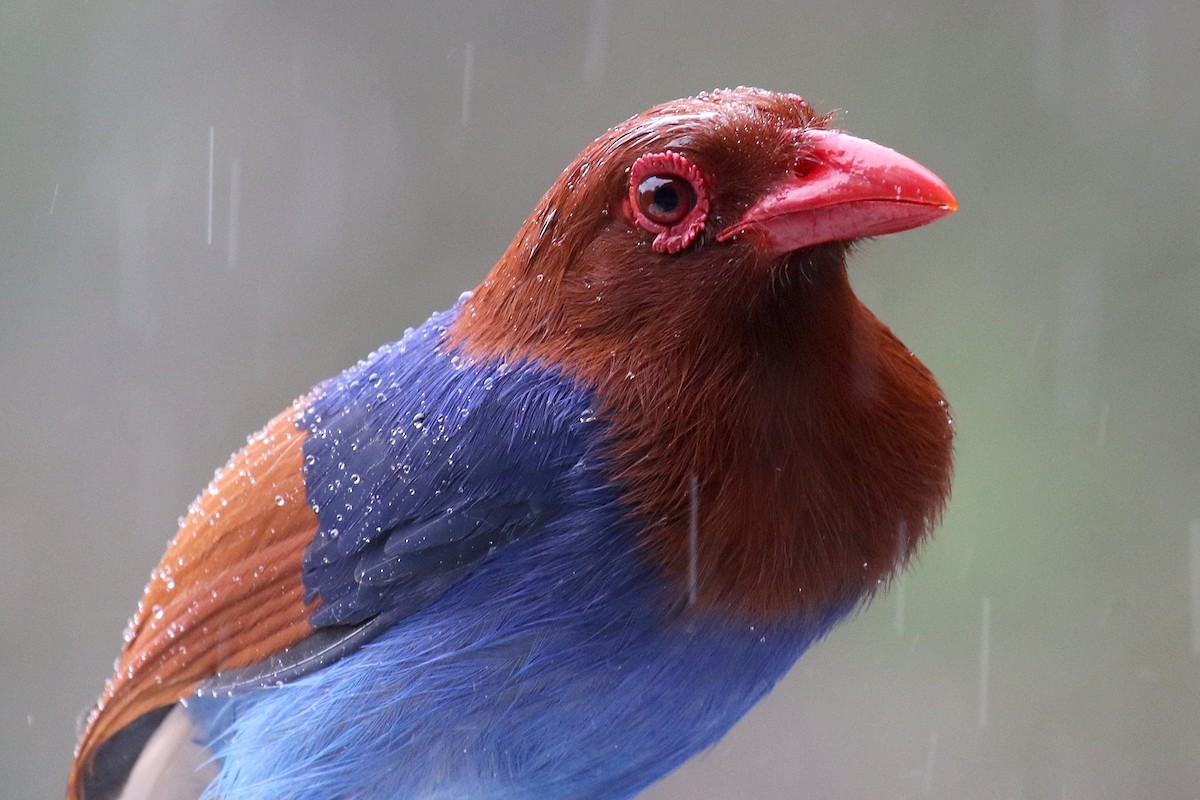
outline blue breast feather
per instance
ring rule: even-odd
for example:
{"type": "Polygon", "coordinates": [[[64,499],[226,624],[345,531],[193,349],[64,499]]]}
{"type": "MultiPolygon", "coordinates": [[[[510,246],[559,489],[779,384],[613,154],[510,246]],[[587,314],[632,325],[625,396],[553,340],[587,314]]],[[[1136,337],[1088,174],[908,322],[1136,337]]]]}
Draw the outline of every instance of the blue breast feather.
{"type": "Polygon", "coordinates": [[[757,627],[693,608],[662,579],[639,547],[637,515],[625,506],[605,458],[606,428],[594,396],[550,365],[474,363],[441,347],[456,306],[319,388],[305,418],[308,499],[318,508],[320,531],[305,555],[305,582],[310,594],[321,598],[313,625],[346,626],[388,615],[389,624],[370,641],[311,674],[231,696],[202,696],[187,702],[222,769],[204,798],[226,800],[269,797],[279,800],[482,798],[627,798],[720,737],[778,680],[811,642],[835,624],[845,610],[834,610],[822,621],[778,620],[757,627]]]}

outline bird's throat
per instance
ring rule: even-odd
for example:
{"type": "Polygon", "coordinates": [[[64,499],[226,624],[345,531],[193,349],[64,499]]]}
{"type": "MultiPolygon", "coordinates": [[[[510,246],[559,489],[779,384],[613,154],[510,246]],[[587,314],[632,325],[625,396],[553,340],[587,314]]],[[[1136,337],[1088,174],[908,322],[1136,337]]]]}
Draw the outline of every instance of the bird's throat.
{"type": "MultiPolygon", "coordinates": [[[[808,263],[776,277],[776,284],[721,320],[712,319],[667,359],[633,345],[623,365],[590,376],[604,400],[613,435],[613,456],[626,490],[640,512],[647,551],[674,583],[678,596],[698,605],[733,610],[752,620],[799,612],[820,616],[865,598],[905,562],[938,517],[949,489],[952,432],[944,399],[930,372],[854,297],[841,265],[808,263]]],[[[637,340],[669,342],[664,331],[637,340]]]]}
{"type": "MultiPolygon", "coordinates": [[[[595,392],[609,435],[607,457],[634,511],[647,555],[690,604],[737,612],[754,621],[792,613],[824,615],[870,594],[907,559],[938,517],[949,489],[952,433],[943,395],[929,371],[855,298],[846,275],[841,247],[798,256],[769,275],[726,274],[724,292],[703,285],[690,297],[650,273],[641,284],[606,284],[606,302],[561,302],[577,316],[553,320],[530,306],[528,315],[483,316],[484,309],[505,308],[489,300],[475,314],[468,303],[450,335],[474,357],[540,361],[566,371],[595,392]]],[[[583,291],[565,280],[559,291],[583,291]]]]}

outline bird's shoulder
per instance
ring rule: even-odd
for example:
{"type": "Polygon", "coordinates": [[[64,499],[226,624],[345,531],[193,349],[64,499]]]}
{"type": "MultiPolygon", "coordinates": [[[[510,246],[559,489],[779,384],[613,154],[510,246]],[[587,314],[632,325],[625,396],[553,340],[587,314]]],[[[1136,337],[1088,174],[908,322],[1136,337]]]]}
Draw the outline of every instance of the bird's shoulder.
{"type": "Polygon", "coordinates": [[[309,598],[321,598],[313,619],[315,625],[352,624],[419,600],[428,590],[438,594],[464,568],[515,539],[536,530],[562,506],[568,480],[595,451],[589,393],[550,366],[527,361],[474,360],[447,346],[445,334],[457,307],[380,350],[317,390],[298,423],[308,436],[304,444],[307,496],[321,524],[304,554],[304,578],[309,598]]]}
{"type": "Polygon", "coordinates": [[[238,692],[293,679],[335,661],[441,595],[475,566],[518,539],[534,535],[563,507],[570,484],[594,455],[590,398],[574,381],[539,363],[478,362],[456,354],[444,335],[458,307],[435,316],[308,393],[246,441],[195,500],[146,587],[113,676],[87,722],[80,748],[84,761],[134,722],[192,694],[238,692]]]}

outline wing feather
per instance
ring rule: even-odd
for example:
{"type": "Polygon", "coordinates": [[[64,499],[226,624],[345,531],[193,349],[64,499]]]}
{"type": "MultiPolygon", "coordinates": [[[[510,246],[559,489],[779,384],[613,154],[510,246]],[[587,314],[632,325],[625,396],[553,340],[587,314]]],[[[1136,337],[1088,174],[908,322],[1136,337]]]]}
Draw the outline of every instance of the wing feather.
{"type": "Polygon", "coordinates": [[[147,713],[189,696],[205,680],[222,671],[246,667],[298,643],[312,633],[309,617],[313,604],[305,602],[301,567],[304,549],[317,531],[317,517],[305,500],[302,446],[307,434],[295,424],[305,405],[299,401],[274,419],[218,472],[207,489],[197,498],[152,576],[126,633],[126,642],[112,676],[87,720],[76,754],[67,796],[80,797],[98,747],[147,713]]]}

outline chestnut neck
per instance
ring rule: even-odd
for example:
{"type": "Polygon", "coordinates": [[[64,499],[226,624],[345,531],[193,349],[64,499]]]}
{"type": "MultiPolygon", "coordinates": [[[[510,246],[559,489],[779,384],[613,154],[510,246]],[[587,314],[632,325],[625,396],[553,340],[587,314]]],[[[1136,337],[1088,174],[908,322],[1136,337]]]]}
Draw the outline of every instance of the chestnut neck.
{"type": "Polygon", "coordinates": [[[942,394],[929,371],[855,298],[846,274],[843,247],[835,244],[796,254],[767,273],[749,263],[714,262],[704,275],[680,275],[667,269],[587,270],[587,278],[561,273],[530,286],[529,269],[502,262],[463,310],[450,332],[450,341],[478,357],[540,361],[573,375],[595,391],[611,435],[610,459],[628,500],[640,515],[643,548],[673,583],[679,600],[763,621],[791,613],[824,615],[868,596],[909,557],[939,515],[949,488],[951,432],[942,394]],[[693,538],[690,524],[692,480],[698,487],[698,528],[693,538]]]}

